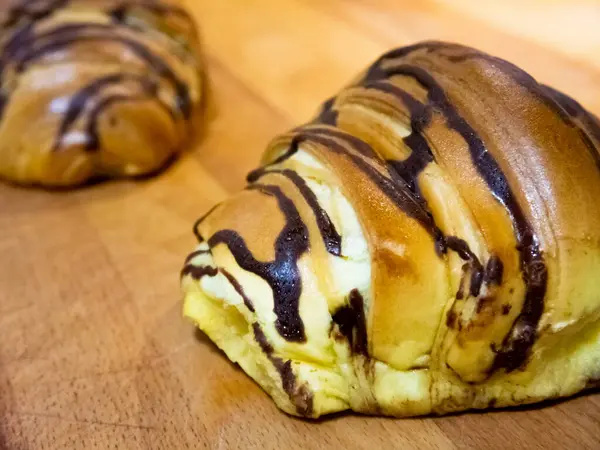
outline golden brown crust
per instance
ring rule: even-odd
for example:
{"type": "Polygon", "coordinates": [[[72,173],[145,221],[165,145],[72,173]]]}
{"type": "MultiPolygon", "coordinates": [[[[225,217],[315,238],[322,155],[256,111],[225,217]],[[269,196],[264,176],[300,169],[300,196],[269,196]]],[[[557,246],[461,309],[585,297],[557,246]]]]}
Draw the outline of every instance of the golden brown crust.
{"type": "MultiPolygon", "coordinates": [[[[357,392],[350,390],[348,405],[358,411],[405,415],[525,403],[576,392],[599,372],[600,291],[595,281],[600,265],[600,122],[569,97],[541,84],[510,63],[463,46],[429,41],[391,51],[377,60],[358,81],[327,102],[312,122],[274,140],[264,156],[264,167],[249,175],[250,187],[277,201],[284,221],[261,237],[262,246],[274,245],[275,257],[268,267],[248,262],[252,255],[253,237],[230,226],[238,220],[225,212],[198,225],[209,249],[226,248],[239,268],[265,281],[272,300],[277,336],[271,332],[269,317],[256,316],[271,342],[287,341],[299,346],[290,352],[284,343],[273,350],[300,360],[301,349],[312,350],[319,330],[302,308],[310,299],[297,290],[313,288],[302,264],[316,258],[320,268],[316,275],[331,284],[345,275],[332,269],[349,249],[341,245],[338,253],[317,251],[332,233],[314,218],[334,212],[323,193],[315,206],[307,193],[299,197],[271,171],[294,173],[300,178],[338,189],[358,217],[370,257],[370,285],[346,292],[341,308],[325,295],[334,341],[345,335],[350,353],[357,392]],[[409,395],[402,379],[419,387],[409,395]],[[298,213],[312,203],[313,217],[298,213]],[[281,289],[290,281],[296,290],[281,289]]],[[[268,221],[269,215],[252,203],[255,219],[268,221]]],[[[318,396],[308,377],[298,368],[297,373],[318,396]]],[[[336,403],[318,411],[341,408],[336,403]]],[[[338,353],[339,368],[347,361],[338,353]]],[[[278,404],[288,411],[287,403],[278,398],[278,404]]],[[[312,402],[315,409],[323,402],[317,398],[312,402]]],[[[202,327],[206,320],[194,317],[202,327]]],[[[251,289],[245,293],[253,301],[251,289]]]]}
{"type": "Polygon", "coordinates": [[[151,174],[162,168],[175,153],[180,151],[191,136],[191,123],[198,115],[202,92],[202,82],[198,42],[194,22],[184,9],[175,2],[163,0],[48,0],[29,2],[20,0],[4,5],[0,11],[1,76],[0,127],[0,176],[19,183],[53,186],[67,186],[81,184],[92,178],[151,174]]]}

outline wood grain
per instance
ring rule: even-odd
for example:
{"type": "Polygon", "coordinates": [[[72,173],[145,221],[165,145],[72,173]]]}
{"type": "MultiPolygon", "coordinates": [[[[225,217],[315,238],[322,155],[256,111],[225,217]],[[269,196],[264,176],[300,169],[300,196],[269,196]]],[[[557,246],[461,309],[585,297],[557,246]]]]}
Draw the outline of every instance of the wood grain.
{"type": "Polygon", "coordinates": [[[211,115],[201,144],[158,178],[141,182],[112,182],[75,192],[45,192],[0,185],[0,449],[185,449],[400,448],[413,449],[600,448],[600,396],[592,394],[540,408],[419,419],[395,420],[344,415],[314,423],[289,418],[278,411],[268,397],[204,337],[181,318],[178,273],[184,257],[194,244],[190,225],[208,207],[244,185],[244,174],[253,168],[270,137],[310,117],[320,102],[336,91],[385,49],[424,39],[447,39],[475,46],[513,61],[544,81],[569,93],[596,113],[600,113],[600,6],[594,0],[511,0],[506,2],[465,0],[188,0],[201,26],[211,84],[211,115]]]}

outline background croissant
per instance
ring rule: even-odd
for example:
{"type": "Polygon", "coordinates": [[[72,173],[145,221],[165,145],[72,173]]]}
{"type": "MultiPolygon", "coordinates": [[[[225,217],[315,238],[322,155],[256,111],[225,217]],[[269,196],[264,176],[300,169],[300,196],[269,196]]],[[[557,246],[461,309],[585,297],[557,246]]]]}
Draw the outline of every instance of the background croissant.
{"type": "Polygon", "coordinates": [[[195,25],[188,13],[174,2],[163,0],[20,0],[0,6],[0,59],[0,176],[19,183],[65,186],[79,184],[93,178],[112,176],[128,176],[152,173],[164,166],[174,153],[180,150],[191,135],[190,124],[198,113],[202,90],[201,70],[195,25]]]}
{"type": "Polygon", "coordinates": [[[403,416],[523,404],[576,393],[600,379],[600,288],[597,281],[600,265],[600,123],[574,100],[538,82],[510,63],[464,46],[429,41],[383,54],[354,84],[326,102],[316,120],[274,140],[265,154],[263,167],[250,174],[248,188],[215,208],[195,225],[200,245],[187,259],[182,275],[186,313],[288,413],[309,417],[350,409],[364,413],[403,416]]]}

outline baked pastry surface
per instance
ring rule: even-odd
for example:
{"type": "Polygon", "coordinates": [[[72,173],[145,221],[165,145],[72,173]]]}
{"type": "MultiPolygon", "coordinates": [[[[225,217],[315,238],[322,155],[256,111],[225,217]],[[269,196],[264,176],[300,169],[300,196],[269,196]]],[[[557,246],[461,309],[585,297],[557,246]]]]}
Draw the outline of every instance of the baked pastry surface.
{"type": "Polygon", "coordinates": [[[273,140],[265,154],[262,167],[248,175],[249,187],[211,210],[194,225],[199,244],[183,267],[184,313],[272,396],[279,407],[288,413],[311,418],[348,409],[367,414],[406,416],[525,404],[575,394],[600,380],[600,122],[571,98],[537,82],[513,64],[470,48],[439,42],[425,42],[391,51],[380,58],[351,85],[325,103],[313,121],[273,140]]]}
{"type": "Polygon", "coordinates": [[[166,0],[17,0],[0,5],[0,177],[19,183],[50,186],[73,186],[97,178],[145,175],[158,171],[190,140],[194,119],[198,117],[202,95],[202,72],[195,24],[187,12],[176,2],[166,0]]]}

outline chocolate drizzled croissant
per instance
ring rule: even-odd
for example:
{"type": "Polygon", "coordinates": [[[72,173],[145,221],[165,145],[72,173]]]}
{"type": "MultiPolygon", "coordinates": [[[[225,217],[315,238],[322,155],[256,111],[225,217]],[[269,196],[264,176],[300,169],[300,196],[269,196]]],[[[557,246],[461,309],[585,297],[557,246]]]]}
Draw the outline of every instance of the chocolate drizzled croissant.
{"type": "Polygon", "coordinates": [[[574,394],[600,379],[600,204],[600,122],[569,97],[543,85],[512,64],[470,48],[438,42],[425,42],[391,51],[377,60],[356,82],[325,103],[315,120],[273,140],[264,157],[263,166],[249,175],[247,189],[219,205],[195,224],[200,246],[187,258],[182,274],[186,315],[267,391],[285,412],[311,418],[348,408],[363,413],[403,416],[522,404],[574,394]]]}
{"type": "Polygon", "coordinates": [[[202,91],[202,84],[197,35],[193,21],[186,11],[170,0],[19,0],[0,7],[0,176],[18,183],[57,186],[77,185],[98,177],[143,175],[158,171],[190,139],[191,123],[198,114],[202,91]]]}

